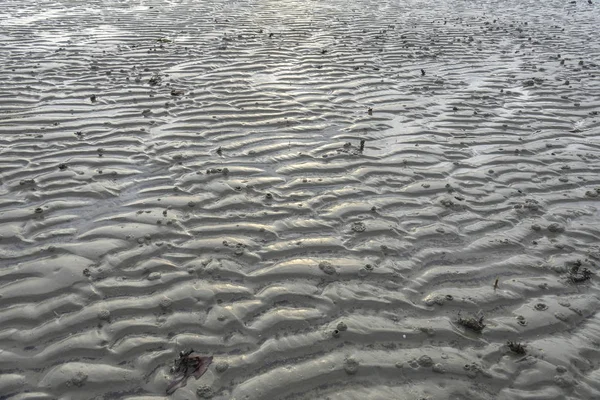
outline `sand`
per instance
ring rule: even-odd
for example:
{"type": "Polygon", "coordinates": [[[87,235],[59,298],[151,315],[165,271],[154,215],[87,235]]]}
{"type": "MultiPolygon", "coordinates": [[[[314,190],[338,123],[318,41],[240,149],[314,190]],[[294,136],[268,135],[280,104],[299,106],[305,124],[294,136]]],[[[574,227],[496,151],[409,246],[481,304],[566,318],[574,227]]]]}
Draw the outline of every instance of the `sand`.
{"type": "Polygon", "coordinates": [[[0,399],[332,399],[600,399],[600,295],[597,266],[600,261],[600,1],[399,1],[385,0],[43,1],[3,0],[0,5],[0,399]],[[206,373],[167,396],[173,363],[182,350],[214,358],[206,373]]]}

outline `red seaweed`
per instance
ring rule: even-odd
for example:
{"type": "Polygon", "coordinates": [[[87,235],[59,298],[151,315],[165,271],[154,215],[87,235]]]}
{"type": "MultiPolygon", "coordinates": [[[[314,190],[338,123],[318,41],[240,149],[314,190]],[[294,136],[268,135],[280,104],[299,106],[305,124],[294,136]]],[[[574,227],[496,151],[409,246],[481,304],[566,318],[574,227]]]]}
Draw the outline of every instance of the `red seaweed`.
{"type": "Polygon", "coordinates": [[[192,349],[180,352],[179,358],[174,363],[172,370],[173,373],[179,375],[169,385],[166,390],[166,394],[169,395],[173,393],[178,389],[185,386],[189,377],[194,376],[196,380],[206,373],[213,360],[213,356],[204,356],[196,353],[192,349]]]}

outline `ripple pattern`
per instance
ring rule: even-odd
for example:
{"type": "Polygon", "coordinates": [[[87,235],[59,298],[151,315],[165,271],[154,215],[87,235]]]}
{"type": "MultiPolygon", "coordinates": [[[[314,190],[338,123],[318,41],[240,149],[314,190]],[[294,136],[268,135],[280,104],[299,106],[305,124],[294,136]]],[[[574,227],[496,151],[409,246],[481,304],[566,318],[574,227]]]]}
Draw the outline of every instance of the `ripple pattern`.
{"type": "Polygon", "coordinates": [[[600,10],[598,1],[492,1],[351,0],[115,1],[4,0],[0,7],[0,399],[269,399],[600,399],[600,290],[597,277],[600,249],[600,10]],[[206,374],[167,397],[171,362],[187,347],[216,358],[206,374]],[[460,322],[481,316],[486,327],[478,334],[460,322]],[[507,341],[524,344],[527,354],[511,353],[507,341]]]}

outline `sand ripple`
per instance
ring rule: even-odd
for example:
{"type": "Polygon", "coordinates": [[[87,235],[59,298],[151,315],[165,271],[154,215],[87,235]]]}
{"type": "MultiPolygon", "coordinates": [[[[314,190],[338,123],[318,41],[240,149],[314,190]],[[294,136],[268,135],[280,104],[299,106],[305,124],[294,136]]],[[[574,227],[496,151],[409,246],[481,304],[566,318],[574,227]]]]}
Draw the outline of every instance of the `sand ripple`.
{"type": "Polygon", "coordinates": [[[0,375],[0,399],[164,399],[171,362],[186,347],[216,358],[208,373],[169,397],[179,399],[600,399],[600,301],[596,273],[600,255],[600,52],[598,3],[550,1],[323,1],[38,1],[8,0],[0,3],[0,375]],[[483,314],[486,327],[476,334],[458,321],[483,314]],[[511,354],[506,341],[522,342],[528,354],[511,354]],[[595,274],[585,281],[584,267],[595,274]]]}

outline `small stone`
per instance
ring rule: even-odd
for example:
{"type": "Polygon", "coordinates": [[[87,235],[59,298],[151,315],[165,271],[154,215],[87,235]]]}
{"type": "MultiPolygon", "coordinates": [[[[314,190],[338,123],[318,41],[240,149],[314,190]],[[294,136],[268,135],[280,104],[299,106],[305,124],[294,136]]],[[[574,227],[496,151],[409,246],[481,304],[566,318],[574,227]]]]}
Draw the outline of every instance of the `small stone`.
{"type": "Polygon", "coordinates": [[[88,379],[88,375],[81,371],[78,371],[75,375],[75,376],[68,382],[77,387],[82,387],[88,379]]]}
{"type": "Polygon", "coordinates": [[[399,369],[403,368],[404,364],[401,362],[396,362],[395,365],[395,367],[399,369]]]}
{"type": "Polygon", "coordinates": [[[565,373],[567,372],[567,368],[564,366],[560,365],[556,367],[556,371],[561,374],[565,373]]]}
{"type": "Polygon", "coordinates": [[[325,274],[330,275],[334,274],[336,272],[335,268],[330,262],[326,261],[323,261],[319,263],[319,269],[323,271],[325,274]]]}
{"type": "Polygon", "coordinates": [[[424,367],[429,367],[433,366],[433,362],[432,358],[426,355],[422,355],[418,360],[419,365],[423,366],[424,367]]]}
{"type": "Polygon", "coordinates": [[[35,213],[38,214],[39,214],[43,213],[43,209],[39,207],[35,209],[35,213]]]}
{"type": "Polygon", "coordinates": [[[190,201],[189,200],[188,205],[190,208],[195,207],[196,203],[194,201],[190,201]]]}
{"type": "Polygon", "coordinates": [[[535,231],[539,231],[541,230],[541,226],[536,224],[535,224],[531,226],[531,229],[535,231]]]}
{"type": "Polygon", "coordinates": [[[160,300],[159,305],[163,310],[169,309],[172,305],[172,300],[168,298],[165,297],[160,300]]]}
{"type": "Polygon", "coordinates": [[[347,325],[343,322],[341,322],[337,324],[337,330],[342,331],[346,331],[348,329],[347,325]]]}
{"type": "Polygon", "coordinates": [[[219,362],[218,361],[215,365],[215,369],[218,373],[222,373],[226,371],[229,367],[229,365],[227,362],[223,361],[219,362]]]}
{"type": "Polygon", "coordinates": [[[441,363],[437,363],[433,365],[432,370],[437,373],[441,373],[439,374],[445,373],[445,369],[441,363]]]}
{"type": "Polygon", "coordinates": [[[564,322],[568,322],[568,316],[565,314],[561,312],[556,312],[554,315],[557,319],[564,322]]]}
{"type": "Polygon", "coordinates": [[[107,309],[101,309],[98,313],[97,315],[100,320],[109,321],[111,316],[110,313],[111,312],[107,309]]]}
{"type": "Polygon", "coordinates": [[[161,273],[159,272],[153,272],[149,274],[147,278],[150,282],[151,281],[157,280],[161,278],[161,273]]]}
{"type": "Polygon", "coordinates": [[[440,202],[443,206],[449,208],[454,206],[454,202],[448,199],[442,199],[440,202]]]}
{"type": "Polygon", "coordinates": [[[553,379],[556,385],[562,388],[569,388],[574,386],[575,382],[573,378],[565,375],[555,375],[553,379]]]}
{"type": "Polygon", "coordinates": [[[564,227],[556,223],[553,223],[548,226],[548,230],[553,233],[557,233],[564,232],[564,227]]]}
{"type": "Polygon", "coordinates": [[[210,386],[204,385],[200,386],[196,389],[196,394],[198,398],[205,399],[209,399],[213,397],[214,393],[213,389],[210,386]]]}
{"type": "Polygon", "coordinates": [[[359,362],[351,358],[347,358],[344,362],[344,368],[345,372],[349,375],[353,375],[357,373],[358,372],[359,362]]]}
{"type": "Polygon", "coordinates": [[[354,222],[352,226],[352,230],[355,232],[364,232],[366,229],[366,225],[362,222],[358,221],[360,222],[354,222]]]}

